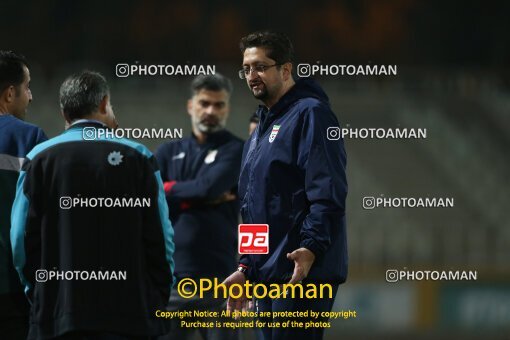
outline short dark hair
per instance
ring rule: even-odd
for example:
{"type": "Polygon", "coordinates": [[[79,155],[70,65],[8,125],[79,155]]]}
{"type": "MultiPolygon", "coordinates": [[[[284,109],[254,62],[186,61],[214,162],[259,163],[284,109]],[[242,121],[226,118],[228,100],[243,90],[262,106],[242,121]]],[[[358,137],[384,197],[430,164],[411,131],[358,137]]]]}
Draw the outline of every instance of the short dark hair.
{"type": "Polygon", "coordinates": [[[25,77],[24,70],[24,66],[28,68],[29,66],[24,56],[23,56],[12,51],[0,51],[0,93],[10,86],[18,87],[23,82],[25,77]]]}
{"type": "Polygon", "coordinates": [[[191,95],[192,97],[201,90],[218,91],[225,90],[229,95],[233,92],[233,88],[231,80],[219,73],[217,73],[210,75],[200,75],[194,78],[191,84],[191,95]]]}
{"type": "Polygon", "coordinates": [[[259,31],[250,34],[242,38],[240,42],[241,54],[248,48],[255,47],[261,47],[265,49],[268,57],[274,60],[278,64],[282,64],[294,61],[294,49],[291,41],[285,34],[271,31],[259,31]]]}
{"type": "Polygon", "coordinates": [[[109,87],[105,78],[100,73],[86,70],[80,73],[72,75],[63,82],[60,88],[60,105],[61,109],[68,119],[72,121],[73,120],[82,118],[97,110],[101,102],[105,96],[109,95],[109,87]]]}

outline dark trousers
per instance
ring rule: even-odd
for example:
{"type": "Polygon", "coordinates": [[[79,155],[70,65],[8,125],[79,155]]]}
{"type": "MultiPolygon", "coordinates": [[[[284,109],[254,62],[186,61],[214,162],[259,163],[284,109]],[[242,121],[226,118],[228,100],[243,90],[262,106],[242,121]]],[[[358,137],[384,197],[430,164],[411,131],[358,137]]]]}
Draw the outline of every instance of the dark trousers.
{"type": "Polygon", "coordinates": [[[27,338],[29,327],[29,309],[30,307],[27,299],[25,295],[22,291],[17,292],[12,292],[0,294],[0,339],[24,340],[27,338]]]}
{"type": "MultiPolygon", "coordinates": [[[[196,329],[190,328],[184,328],[180,327],[180,319],[172,319],[172,324],[171,331],[167,334],[158,338],[158,340],[183,340],[194,339],[195,334],[198,332],[204,340],[239,340],[241,333],[239,329],[211,328],[200,328],[196,329]]],[[[168,306],[167,307],[167,311],[184,311],[203,310],[220,312],[226,310],[226,299],[214,299],[212,292],[206,292],[203,298],[194,297],[189,299],[182,298],[178,293],[175,287],[172,291],[168,306]]],[[[212,321],[212,319],[201,319],[197,318],[196,320],[200,320],[206,322],[212,321]]],[[[223,319],[219,318],[220,322],[223,319]]],[[[186,320],[190,320],[188,317],[186,320]]]]}
{"type": "MultiPolygon", "coordinates": [[[[277,312],[300,311],[328,312],[331,311],[338,289],[338,285],[332,285],[332,298],[325,298],[309,299],[305,298],[299,299],[292,299],[291,297],[275,299],[267,298],[255,300],[255,309],[259,314],[262,312],[277,312]]],[[[271,340],[295,340],[299,339],[314,340],[322,340],[324,333],[324,328],[285,328],[281,327],[275,328],[264,327],[256,330],[258,339],[271,340]]],[[[301,322],[305,323],[309,321],[318,322],[327,322],[328,318],[320,318],[316,319],[299,317],[297,318],[280,318],[276,319],[268,318],[259,318],[260,321],[268,323],[269,322],[284,322],[288,320],[301,322]]]]}
{"type": "Polygon", "coordinates": [[[0,338],[16,340],[26,340],[28,333],[28,327],[29,321],[28,316],[11,317],[9,318],[4,317],[0,318],[0,338]]]}

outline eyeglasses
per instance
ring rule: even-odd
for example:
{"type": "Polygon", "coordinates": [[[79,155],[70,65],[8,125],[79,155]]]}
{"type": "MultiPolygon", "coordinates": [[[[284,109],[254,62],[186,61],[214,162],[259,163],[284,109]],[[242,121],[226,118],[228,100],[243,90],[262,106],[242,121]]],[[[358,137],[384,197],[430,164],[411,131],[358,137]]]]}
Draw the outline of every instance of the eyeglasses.
{"type": "Polygon", "coordinates": [[[239,70],[238,74],[241,79],[246,79],[246,78],[250,73],[255,72],[258,74],[262,74],[268,69],[272,67],[284,65],[282,64],[275,64],[273,65],[257,65],[253,67],[243,67],[243,69],[239,70]]]}

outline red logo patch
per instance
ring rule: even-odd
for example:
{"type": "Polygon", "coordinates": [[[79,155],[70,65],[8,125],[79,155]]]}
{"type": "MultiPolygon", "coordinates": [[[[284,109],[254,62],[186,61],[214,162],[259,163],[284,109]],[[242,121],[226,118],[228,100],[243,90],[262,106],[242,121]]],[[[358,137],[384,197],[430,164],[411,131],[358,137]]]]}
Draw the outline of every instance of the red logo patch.
{"type": "Polygon", "coordinates": [[[269,225],[265,224],[239,224],[238,241],[238,246],[239,254],[269,254],[269,225]]]}

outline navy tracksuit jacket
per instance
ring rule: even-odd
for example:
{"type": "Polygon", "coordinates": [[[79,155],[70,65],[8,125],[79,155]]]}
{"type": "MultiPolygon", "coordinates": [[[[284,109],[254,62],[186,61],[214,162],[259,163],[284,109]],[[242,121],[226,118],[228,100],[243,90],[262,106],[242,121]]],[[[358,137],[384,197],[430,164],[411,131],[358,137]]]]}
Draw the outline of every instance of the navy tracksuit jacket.
{"type": "Polygon", "coordinates": [[[175,141],[168,142],[160,146],[154,154],[160,166],[163,181],[175,181],[167,195],[170,215],[175,231],[175,276],[179,279],[187,277],[201,278],[206,277],[218,277],[222,280],[236,269],[237,232],[239,205],[238,200],[214,204],[210,203],[226,192],[237,193],[237,183],[242,155],[243,141],[226,130],[222,130],[208,136],[206,144],[199,144],[194,136],[175,141]]]}
{"type": "Polygon", "coordinates": [[[262,255],[242,255],[240,262],[248,267],[247,275],[250,280],[266,283],[287,282],[293,274],[294,263],[286,258],[286,254],[302,247],[309,249],[317,256],[306,280],[313,282],[343,283],[346,279],[348,260],[346,238],[345,205],[347,191],[346,168],[346,155],[342,139],[329,141],[327,134],[328,128],[340,126],[330,107],[328,97],[317,83],[310,79],[301,79],[269,110],[261,105],[257,112],[261,122],[245,145],[239,182],[239,196],[241,200],[241,213],[244,223],[269,224],[269,253],[262,255]]]}
{"type": "Polygon", "coordinates": [[[0,319],[24,315],[28,315],[28,303],[23,293],[23,287],[13,264],[10,237],[11,222],[10,222],[12,205],[16,194],[16,184],[21,170],[21,166],[27,154],[38,144],[47,140],[46,134],[38,127],[23,121],[10,114],[0,115],[0,319]]]}

